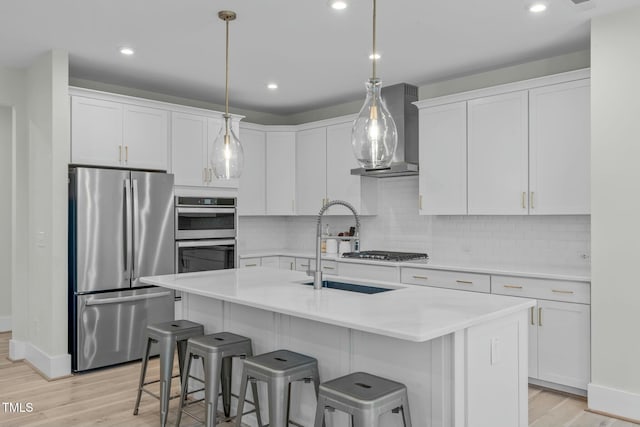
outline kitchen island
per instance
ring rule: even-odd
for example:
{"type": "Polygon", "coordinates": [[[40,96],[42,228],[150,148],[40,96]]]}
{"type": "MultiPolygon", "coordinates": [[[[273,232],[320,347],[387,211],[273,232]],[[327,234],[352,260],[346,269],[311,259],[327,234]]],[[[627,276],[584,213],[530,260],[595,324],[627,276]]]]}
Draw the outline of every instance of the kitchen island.
{"type": "MultiPolygon", "coordinates": [[[[206,333],[227,331],[251,337],[256,354],[282,348],[300,352],[318,358],[322,382],[357,370],[365,371],[402,382],[408,386],[413,426],[462,426],[523,427],[527,425],[527,330],[529,309],[536,301],[526,299],[391,283],[331,277],[336,280],[391,289],[374,295],[333,289],[315,290],[307,284],[311,279],[301,272],[263,268],[247,268],[141,278],[141,282],[183,292],[183,318],[204,324],[206,333]]],[[[312,387],[297,383],[292,392],[291,416],[303,425],[312,425],[315,402],[312,387]]],[[[337,412],[329,415],[330,427],[348,426],[346,415],[337,412]]],[[[386,413],[380,425],[393,427],[401,425],[400,417],[386,413]]],[[[239,369],[234,369],[235,388],[239,381],[239,369]]],[[[255,425],[250,417],[245,417],[248,424],[255,425]]]]}

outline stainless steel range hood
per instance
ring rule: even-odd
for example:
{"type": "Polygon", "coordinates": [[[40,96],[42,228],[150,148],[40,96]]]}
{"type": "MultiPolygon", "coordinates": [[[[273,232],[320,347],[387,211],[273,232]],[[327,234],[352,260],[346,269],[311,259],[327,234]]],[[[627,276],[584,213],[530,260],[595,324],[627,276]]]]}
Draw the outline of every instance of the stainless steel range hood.
{"type": "Polygon", "coordinates": [[[386,168],[367,169],[363,168],[352,169],[350,174],[380,178],[417,175],[418,171],[418,108],[412,103],[418,101],[418,90],[416,86],[402,83],[382,88],[382,96],[396,124],[398,136],[398,145],[391,165],[386,168]]]}

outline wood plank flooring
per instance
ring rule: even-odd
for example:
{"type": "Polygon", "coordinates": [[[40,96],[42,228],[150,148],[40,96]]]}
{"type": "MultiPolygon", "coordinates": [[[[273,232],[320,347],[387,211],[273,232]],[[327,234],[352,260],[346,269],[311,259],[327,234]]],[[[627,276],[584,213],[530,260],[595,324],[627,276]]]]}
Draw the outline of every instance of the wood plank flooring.
{"type": "MultiPolygon", "coordinates": [[[[156,427],[159,423],[159,409],[157,400],[147,395],[143,395],[138,417],[132,415],[139,372],[139,362],[53,381],[47,381],[24,362],[10,362],[8,358],[10,333],[0,333],[0,402],[33,403],[33,412],[11,413],[4,410],[4,405],[0,405],[0,427],[71,426],[109,426],[156,427]]],[[[586,412],[586,400],[541,389],[529,387],[529,427],[631,427],[640,425],[586,412]]],[[[159,377],[159,367],[156,359],[151,361],[147,378],[152,379],[159,377]]],[[[168,425],[175,425],[177,400],[172,400],[168,425]]],[[[187,416],[183,416],[181,426],[189,427],[201,425],[187,416]]],[[[177,378],[172,387],[173,391],[178,392],[177,378]]],[[[218,426],[233,427],[233,423],[223,423],[218,426]]],[[[413,420],[415,426],[422,427],[419,420],[413,420]]]]}

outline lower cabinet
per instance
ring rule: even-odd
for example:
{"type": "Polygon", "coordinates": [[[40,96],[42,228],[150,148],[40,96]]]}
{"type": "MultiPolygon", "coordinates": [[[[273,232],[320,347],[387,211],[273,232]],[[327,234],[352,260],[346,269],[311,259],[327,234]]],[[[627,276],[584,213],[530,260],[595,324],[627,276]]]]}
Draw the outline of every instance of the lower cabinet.
{"type": "Polygon", "coordinates": [[[266,256],[268,257],[263,257],[262,256],[260,265],[263,267],[272,268],[278,269],[280,263],[279,256],[266,256]]]}
{"type": "Polygon", "coordinates": [[[398,282],[399,280],[399,267],[367,264],[363,264],[347,262],[339,262],[339,274],[342,276],[363,279],[398,282]]]}
{"type": "Polygon", "coordinates": [[[459,290],[489,293],[491,289],[490,280],[490,276],[485,274],[481,274],[440,270],[432,269],[432,270],[420,268],[403,267],[401,273],[401,283],[427,286],[440,287],[459,290]]]}
{"type": "Polygon", "coordinates": [[[295,270],[295,258],[293,257],[280,256],[279,259],[279,267],[280,269],[291,270],[295,270]]]}
{"type": "Polygon", "coordinates": [[[244,258],[240,259],[239,263],[239,267],[242,268],[253,267],[257,267],[261,266],[261,258],[259,257],[252,257],[250,258],[244,258]]]}

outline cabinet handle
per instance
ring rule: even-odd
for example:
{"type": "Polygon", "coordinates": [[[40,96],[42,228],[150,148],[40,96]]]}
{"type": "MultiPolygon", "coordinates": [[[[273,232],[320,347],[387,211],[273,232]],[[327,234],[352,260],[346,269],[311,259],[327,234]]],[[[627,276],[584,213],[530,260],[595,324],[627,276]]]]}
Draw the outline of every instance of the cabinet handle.
{"type": "Polygon", "coordinates": [[[290,262],[290,270],[294,270],[294,262],[290,262]]]}
{"type": "Polygon", "coordinates": [[[302,268],[303,267],[307,267],[308,269],[309,265],[310,264],[300,264],[302,268]]]}
{"type": "Polygon", "coordinates": [[[505,288],[516,289],[522,289],[523,287],[524,286],[516,285],[511,285],[507,284],[502,286],[505,288]]]}
{"type": "Polygon", "coordinates": [[[533,190],[530,194],[530,207],[533,209],[535,209],[534,202],[534,193],[533,190]]]}
{"type": "Polygon", "coordinates": [[[252,264],[245,264],[245,267],[255,267],[258,265],[254,263],[252,264]]]}
{"type": "Polygon", "coordinates": [[[456,280],[456,283],[462,284],[466,284],[471,285],[474,283],[472,281],[458,280],[456,280]]]}
{"type": "Polygon", "coordinates": [[[323,266],[323,269],[331,270],[335,270],[333,269],[335,268],[327,266],[323,266]]]}
{"type": "Polygon", "coordinates": [[[559,290],[553,289],[552,291],[553,293],[566,294],[574,294],[574,292],[572,291],[559,290]]]}
{"type": "Polygon", "coordinates": [[[522,208],[525,209],[526,209],[526,192],[522,192],[522,208]]]}
{"type": "Polygon", "coordinates": [[[416,279],[428,280],[428,278],[429,277],[425,276],[414,275],[413,278],[416,279]]]}
{"type": "Polygon", "coordinates": [[[119,163],[123,162],[122,161],[122,145],[119,145],[119,163]]]}
{"type": "Polygon", "coordinates": [[[209,177],[208,182],[211,183],[213,179],[213,175],[212,170],[211,168],[208,168],[209,173],[209,177]]]}
{"type": "Polygon", "coordinates": [[[128,163],[128,146],[125,146],[125,163],[128,163]]]}
{"type": "Polygon", "coordinates": [[[206,183],[207,181],[207,169],[205,168],[203,168],[202,179],[203,183],[206,183]]]}
{"type": "Polygon", "coordinates": [[[542,307],[539,307],[538,310],[538,322],[539,326],[543,326],[542,321],[542,307]]]}
{"type": "Polygon", "coordinates": [[[422,210],[422,202],[423,198],[422,195],[419,195],[419,210],[422,210]]]}
{"type": "Polygon", "coordinates": [[[530,310],[530,323],[531,325],[535,325],[534,318],[534,307],[531,307],[530,310]]]}

